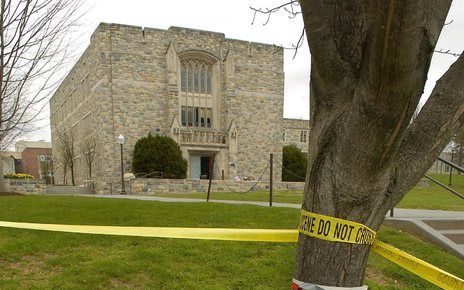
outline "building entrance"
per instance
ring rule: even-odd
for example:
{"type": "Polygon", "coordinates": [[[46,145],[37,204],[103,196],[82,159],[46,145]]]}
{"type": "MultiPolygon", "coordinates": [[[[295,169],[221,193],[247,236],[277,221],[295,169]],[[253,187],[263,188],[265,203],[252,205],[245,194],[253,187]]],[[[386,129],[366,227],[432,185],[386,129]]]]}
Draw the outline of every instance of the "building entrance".
{"type": "Polygon", "coordinates": [[[190,171],[190,178],[195,179],[209,179],[210,167],[211,169],[212,163],[212,156],[192,155],[190,157],[189,167],[190,171]]]}

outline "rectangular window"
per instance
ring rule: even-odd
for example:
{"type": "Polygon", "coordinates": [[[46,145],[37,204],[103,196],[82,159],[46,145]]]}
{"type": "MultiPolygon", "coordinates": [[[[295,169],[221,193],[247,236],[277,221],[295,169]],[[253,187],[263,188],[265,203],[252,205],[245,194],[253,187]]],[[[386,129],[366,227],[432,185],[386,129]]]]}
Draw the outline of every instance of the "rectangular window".
{"type": "Polygon", "coordinates": [[[201,127],[205,127],[206,125],[206,109],[204,108],[199,109],[201,110],[200,117],[200,125],[201,127]]]}
{"type": "Polygon", "coordinates": [[[186,69],[183,65],[181,68],[181,91],[185,92],[186,90],[187,83],[186,78],[187,77],[186,74],[186,69]]]}
{"type": "Polygon", "coordinates": [[[195,107],[194,110],[194,118],[195,126],[198,127],[199,125],[199,108],[195,107]]]}
{"type": "Polygon", "coordinates": [[[212,109],[210,108],[207,109],[206,120],[206,125],[209,129],[211,127],[212,117],[212,109]]]}
{"type": "Polygon", "coordinates": [[[205,127],[210,128],[212,125],[212,108],[189,107],[183,106],[181,108],[181,122],[182,126],[186,126],[205,127]]]}
{"type": "Polygon", "coordinates": [[[186,108],[187,107],[183,106],[181,108],[181,122],[182,126],[186,126],[186,108]]]}
{"type": "Polygon", "coordinates": [[[206,86],[207,88],[206,81],[206,68],[203,68],[201,71],[201,92],[202,94],[206,94],[206,86]]]}
{"type": "Polygon", "coordinates": [[[188,69],[188,92],[193,92],[193,86],[194,82],[193,69],[194,68],[190,67],[188,69]]]}
{"type": "Polygon", "coordinates": [[[188,107],[188,124],[189,126],[193,126],[194,112],[193,107],[188,107]]]}
{"type": "Polygon", "coordinates": [[[211,70],[208,70],[207,73],[207,94],[211,94],[211,84],[212,80],[210,79],[212,78],[211,74],[211,70]]]}
{"type": "Polygon", "coordinates": [[[306,130],[302,130],[300,133],[300,142],[307,142],[307,132],[306,130]]]}
{"type": "Polygon", "coordinates": [[[283,141],[286,141],[286,131],[284,128],[283,135],[283,141]]]}
{"type": "Polygon", "coordinates": [[[195,88],[194,88],[195,93],[199,93],[200,91],[200,67],[193,67],[195,68],[194,77],[195,88]]]}

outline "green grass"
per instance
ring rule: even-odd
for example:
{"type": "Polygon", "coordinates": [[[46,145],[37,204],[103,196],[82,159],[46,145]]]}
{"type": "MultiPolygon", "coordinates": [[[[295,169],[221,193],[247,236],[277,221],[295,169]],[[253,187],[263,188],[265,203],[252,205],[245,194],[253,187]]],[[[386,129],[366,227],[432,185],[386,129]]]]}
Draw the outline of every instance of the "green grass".
{"type": "MultiPolygon", "coordinates": [[[[450,192],[434,183],[429,182],[429,186],[425,188],[414,187],[396,207],[402,208],[427,209],[438,210],[445,210],[464,211],[464,201],[450,192]]],[[[269,191],[258,191],[244,194],[221,192],[211,192],[211,199],[218,200],[234,200],[257,201],[269,202],[269,191]]],[[[276,202],[301,204],[303,197],[302,192],[296,191],[277,191],[273,193],[273,201],[276,202]]],[[[206,199],[206,193],[168,193],[166,194],[156,194],[156,196],[184,198],[193,198],[206,199]]],[[[452,188],[459,192],[464,194],[464,175],[454,175],[452,179],[452,188]]],[[[430,175],[443,183],[448,184],[448,175],[430,175]]]]}
{"type": "MultiPolygon", "coordinates": [[[[164,239],[77,234],[0,228],[0,289],[236,289],[289,289],[294,263],[295,244],[263,243],[164,239]]],[[[293,228],[297,227],[299,211],[294,209],[214,204],[159,203],[154,202],[61,196],[0,196],[0,220],[49,223],[141,226],[229,227],[236,228],[293,228]]],[[[435,247],[394,229],[384,228],[380,231],[380,239],[420,257],[459,276],[464,276],[464,262],[435,247]]],[[[367,274],[367,284],[373,289],[437,289],[432,285],[375,254],[371,254],[367,274]]]]}
{"type": "MultiPolygon", "coordinates": [[[[398,205],[398,207],[405,208],[431,209],[442,210],[449,210],[464,211],[464,200],[456,196],[447,190],[434,183],[429,180],[429,186],[424,188],[415,187],[410,191],[398,205]]],[[[464,175],[453,175],[452,180],[452,188],[464,195],[464,175]]],[[[431,174],[430,176],[435,179],[448,186],[449,175],[437,174],[431,174]]]]}

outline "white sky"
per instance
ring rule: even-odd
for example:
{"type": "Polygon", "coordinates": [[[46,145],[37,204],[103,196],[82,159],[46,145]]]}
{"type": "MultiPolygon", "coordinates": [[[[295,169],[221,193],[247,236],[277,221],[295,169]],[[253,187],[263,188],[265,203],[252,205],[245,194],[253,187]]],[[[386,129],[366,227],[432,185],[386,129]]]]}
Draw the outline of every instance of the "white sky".
{"type": "MultiPolygon", "coordinates": [[[[128,24],[139,26],[166,29],[172,26],[179,26],[221,32],[228,38],[238,39],[280,45],[290,47],[297,42],[303,27],[301,16],[291,19],[283,12],[273,15],[267,25],[263,25],[267,17],[263,15],[257,15],[254,25],[251,25],[254,13],[248,7],[275,7],[284,0],[236,0],[232,1],[206,0],[182,0],[170,1],[136,0],[87,0],[86,6],[88,11],[78,32],[78,56],[87,47],[91,34],[100,22],[128,24]]],[[[305,41],[294,60],[292,50],[285,51],[285,89],[284,116],[290,118],[309,119],[309,77],[310,57],[308,48],[305,41]]],[[[442,32],[437,48],[461,53],[464,48],[464,0],[454,0],[447,21],[453,20],[452,24],[446,26],[442,32]]],[[[435,54],[429,74],[424,94],[423,101],[428,97],[436,81],[457,58],[447,55],[435,54]]],[[[44,112],[43,120],[37,123],[43,128],[28,135],[23,139],[36,140],[50,140],[48,112],[44,112]]]]}

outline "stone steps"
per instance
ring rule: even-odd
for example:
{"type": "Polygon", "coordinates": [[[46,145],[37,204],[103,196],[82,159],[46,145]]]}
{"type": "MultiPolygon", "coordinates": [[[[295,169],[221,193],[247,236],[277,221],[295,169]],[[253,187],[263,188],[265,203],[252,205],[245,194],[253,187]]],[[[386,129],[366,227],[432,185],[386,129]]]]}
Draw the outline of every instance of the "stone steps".
{"type": "Polygon", "coordinates": [[[450,252],[461,258],[464,258],[464,218],[460,217],[461,216],[454,218],[450,216],[449,218],[441,218],[443,217],[433,218],[426,217],[420,218],[391,218],[387,219],[387,223],[393,226],[410,232],[421,237],[446,249],[450,252]]]}
{"type": "Polygon", "coordinates": [[[78,186],[46,186],[46,194],[94,194],[94,190],[92,187],[78,186]]]}

